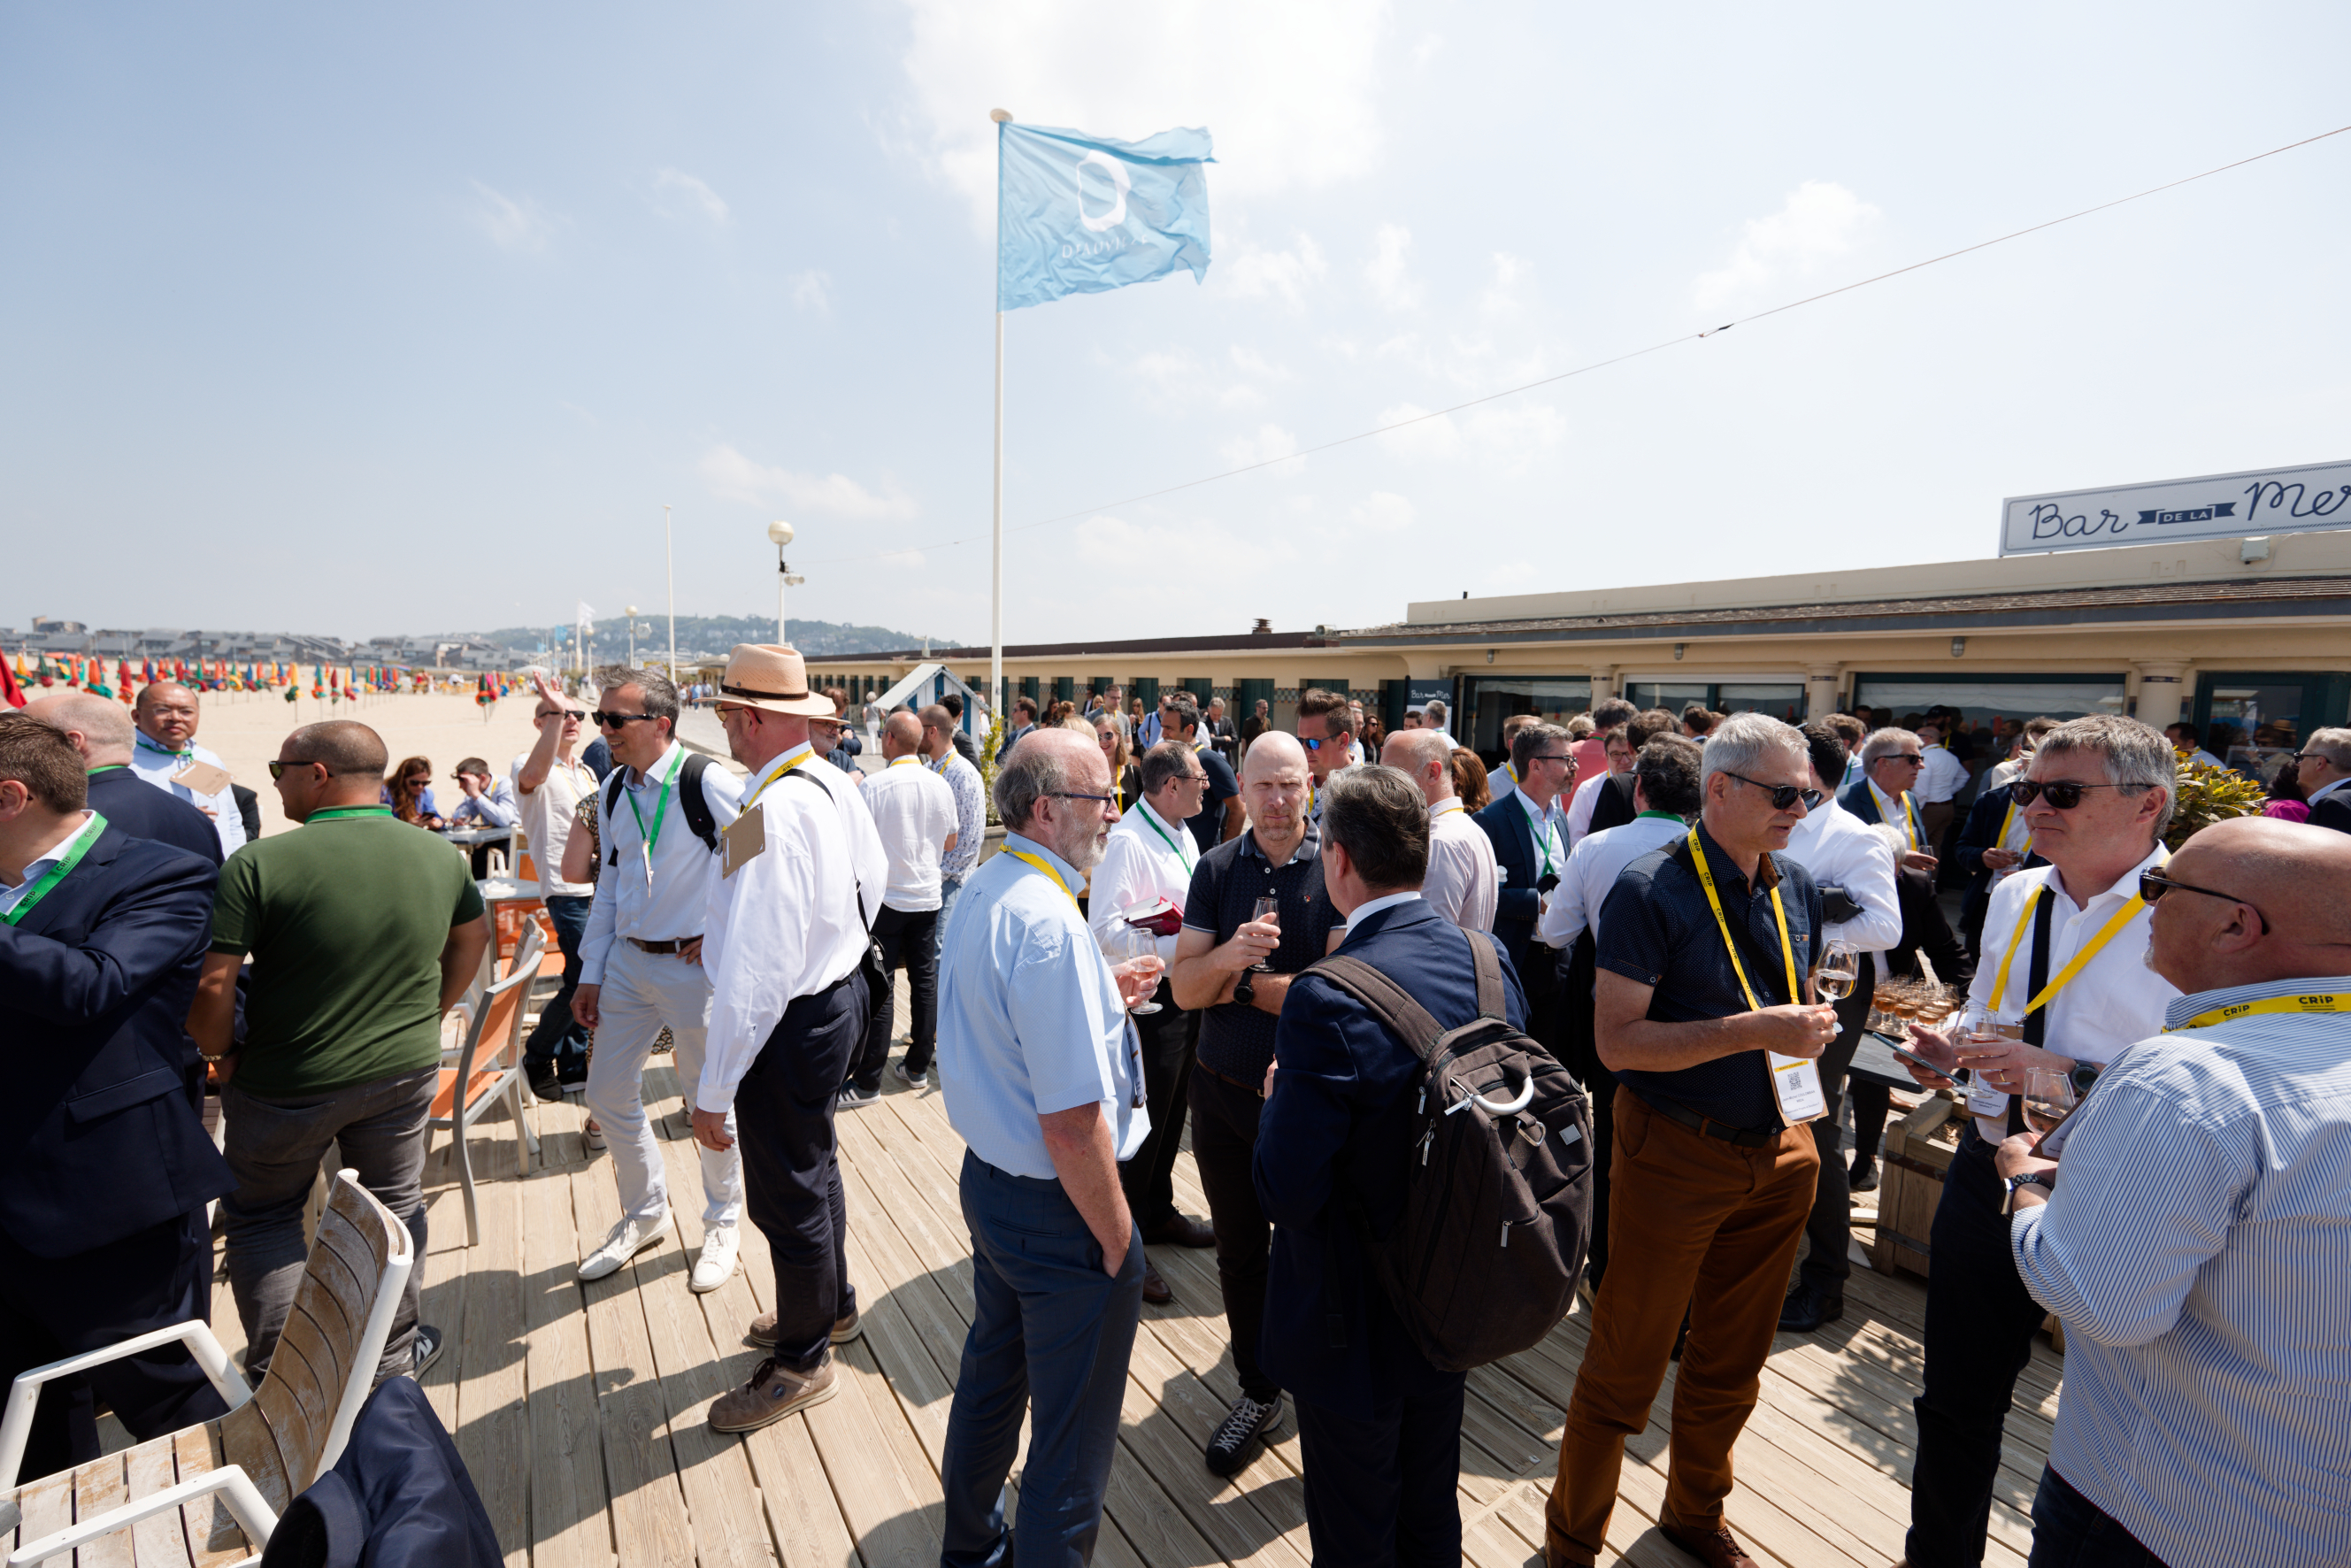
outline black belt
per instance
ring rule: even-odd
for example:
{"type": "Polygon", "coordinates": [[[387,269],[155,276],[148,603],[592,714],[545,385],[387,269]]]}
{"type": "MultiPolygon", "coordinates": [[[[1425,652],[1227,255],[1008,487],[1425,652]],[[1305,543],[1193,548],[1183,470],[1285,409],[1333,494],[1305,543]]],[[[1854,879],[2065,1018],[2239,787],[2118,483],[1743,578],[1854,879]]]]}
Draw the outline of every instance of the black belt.
{"type": "Polygon", "coordinates": [[[1760,1148],[1776,1145],[1782,1134],[1781,1130],[1763,1132],[1734,1127],[1719,1123],[1662,1097],[1652,1097],[1634,1090],[1635,1097],[1653,1112],[1696,1133],[1725,1141],[1740,1147],[1760,1148]]]}
{"type": "Polygon", "coordinates": [[[1193,1064],[1193,1070],[1261,1099],[1264,1095],[1262,1080],[1255,1083],[1248,1082],[1199,1062],[1196,1058],[1193,1064]]]}
{"type": "Polygon", "coordinates": [[[655,941],[646,941],[632,937],[625,938],[631,945],[645,954],[655,956],[667,956],[678,954],[688,945],[700,941],[700,936],[687,938],[655,941]]]}

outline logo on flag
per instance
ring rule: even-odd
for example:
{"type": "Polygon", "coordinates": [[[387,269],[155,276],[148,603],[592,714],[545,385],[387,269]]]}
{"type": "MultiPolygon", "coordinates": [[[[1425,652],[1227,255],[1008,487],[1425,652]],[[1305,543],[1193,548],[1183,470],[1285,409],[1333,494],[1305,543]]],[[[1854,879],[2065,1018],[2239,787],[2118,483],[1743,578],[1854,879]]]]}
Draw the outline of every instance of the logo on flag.
{"type": "Polygon", "coordinates": [[[1202,129],[1175,129],[1130,143],[1071,131],[999,122],[999,310],[1010,310],[1080,292],[1099,292],[1155,279],[1183,267],[1203,278],[1209,262],[1209,226],[1204,165],[1211,161],[1212,138],[1202,129]]]}

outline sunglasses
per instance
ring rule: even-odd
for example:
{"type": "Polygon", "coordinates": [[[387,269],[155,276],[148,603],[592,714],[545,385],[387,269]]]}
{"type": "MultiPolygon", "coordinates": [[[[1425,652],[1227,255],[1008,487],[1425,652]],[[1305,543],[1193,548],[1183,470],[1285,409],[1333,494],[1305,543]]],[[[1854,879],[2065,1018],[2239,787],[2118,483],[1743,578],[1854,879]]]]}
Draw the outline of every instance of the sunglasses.
{"type": "Polygon", "coordinates": [[[627,723],[649,721],[654,716],[647,714],[633,714],[617,713],[599,710],[590,716],[600,727],[622,728],[627,723]]]}
{"type": "Polygon", "coordinates": [[[1892,760],[1907,764],[1914,767],[1923,767],[1923,755],[1916,753],[1904,753],[1902,754],[1884,754],[1878,761],[1892,760]]]}
{"type": "Polygon", "coordinates": [[[1790,785],[1771,786],[1726,770],[1726,775],[1738,781],[1769,792],[1773,809],[1783,811],[1801,800],[1808,810],[1816,808],[1824,797],[1823,790],[1790,785]]]}
{"type": "Polygon", "coordinates": [[[272,780],[282,780],[288,768],[305,768],[319,765],[315,761],[297,760],[289,761],[272,760],[266,765],[272,780]]]}
{"type": "Polygon", "coordinates": [[[2085,790],[2095,789],[2139,789],[2147,786],[2117,784],[2087,784],[2073,781],[2055,781],[2044,784],[2024,779],[2011,784],[2011,798],[2019,807],[2028,806],[2037,800],[2045,799],[2051,808],[2061,810],[2069,810],[2080,805],[2085,790]]]}
{"type": "Polygon", "coordinates": [[[2152,906],[2168,891],[2176,890],[2194,892],[2241,905],[2253,911],[2261,924],[2262,934],[2266,936],[2272,933],[2264,914],[2247,901],[2224,893],[2179,882],[2154,869],[2147,869],[2140,873],[2138,891],[2140,898],[2152,906]]]}

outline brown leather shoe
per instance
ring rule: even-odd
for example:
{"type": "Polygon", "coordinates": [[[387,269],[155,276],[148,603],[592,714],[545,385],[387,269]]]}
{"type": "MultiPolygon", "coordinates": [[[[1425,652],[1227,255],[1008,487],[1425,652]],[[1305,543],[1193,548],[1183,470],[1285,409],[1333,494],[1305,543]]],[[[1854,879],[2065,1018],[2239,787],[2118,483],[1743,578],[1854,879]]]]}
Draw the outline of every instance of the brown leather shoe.
{"type": "Polygon", "coordinates": [[[1155,1305],[1167,1304],[1173,1301],[1172,1290],[1153,1266],[1146,1262],[1146,1272],[1142,1287],[1142,1296],[1144,1302],[1155,1305]]]}
{"type": "Polygon", "coordinates": [[[802,1374],[769,1359],[758,1363],[748,1384],[713,1401],[708,1424],[715,1432],[734,1433],[755,1430],[831,1398],[838,1389],[834,1366],[829,1357],[812,1372],[802,1374]]]}
{"type": "Polygon", "coordinates": [[[1756,1561],[1748,1555],[1725,1525],[1719,1524],[1712,1532],[1704,1532],[1687,1527],[1660,1526],[1661,1532],[1677,1546],[1712,1568],[1758,1568],[1756,1561]]]}
{"type": "Polygon", "coordinates": [[[1214,1230],[1209,1222],[1178,1213],[1144,1231],[1144,1238],[1146,1244],[1172,1244],[1195,1249],[1211,1248],[1215,1243],[1214,1230]]]}
{"type": "MultiPolygon", "coordinates": [[[[757,1348],[773,1349],[778,1341],[778,1314],[769,1311],[754,1319],[746,1335],[747,1342],[757,1348]]],[[[854,1308],[845,1317],[836,1320],[831,1333],[831,1343],[840,1344],[859,1337],[862,1333],[859,1312],[854,1308]]]]}

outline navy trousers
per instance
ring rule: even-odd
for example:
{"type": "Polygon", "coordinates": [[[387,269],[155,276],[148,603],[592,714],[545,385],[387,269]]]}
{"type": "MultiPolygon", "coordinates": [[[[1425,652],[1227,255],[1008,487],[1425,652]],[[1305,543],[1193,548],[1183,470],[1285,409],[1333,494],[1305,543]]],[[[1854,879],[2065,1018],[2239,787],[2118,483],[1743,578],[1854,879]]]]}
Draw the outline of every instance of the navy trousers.
{"type": "Polygon", "coordinates": [[[584,1076],[589,1031],[575,1020],[569,1007],[582,973],[580,947],[593,898],[555,894],[544,900],[565,963],[559,989],[542,1010],[541,1017],[525,1043],[525,1059],[531,1063],[553,1061],[560,1071],[575,1077],[584,1076]]]}
{"type": "Polygon", "coordinates": [[[1104,1272],[1102,1249],[1058,1181],[1012,1176],[967,1152],[959,1181],[963,1211],[973,1239],[975,1314],[962,1354],[942,1458],[945,1512],[941,1568],[1063,1568],[1090,1563],[1098,1534],[1132,1348],[1139,1320],[1145,1258],[1139,1230],[1131,1229],[1127,1254],[1114,1277],[1104,1272]],[[1018,1448],[1024,1410],[1031,1426],[1016,1531],[1006,1530],[1003,1489],[1018,1448]]]}
{"type": "Polygon", "coordinates": [[[1462,1562],[1458,1485],[1466,1375],[1453,1374],[1444,1393],[1381,1402],[1370,1421],[1345,1416],[1301,1399],[1294,1400],[1303,1462],[1304,1502],[1315,1568],[1448,1568],[1462,1562]]]}
{"type": "Polygon", "coordinates": [[[845,1261],[846,1210],[837,1156],[835,1100],[862,1040],[867,1013],[864,972],[862,967],[822,992],[793,998],[738,1087],[735,1107],[745,1176],[746,1213],[768,1241],[776,1278],[774,1307],[778,1316],[775,1360],[799,1371],[812,1371],[825,1360],[834,1322],[855,1310],[856,1298],[845,1261]]]}
{"type": "Polygon", "coordinates": [[[2160,1560],[2052,1468],[2045,1468],[2032,1510],[2034,1526],[2028,1568],[2165,1568],[2160,1560]]]}

